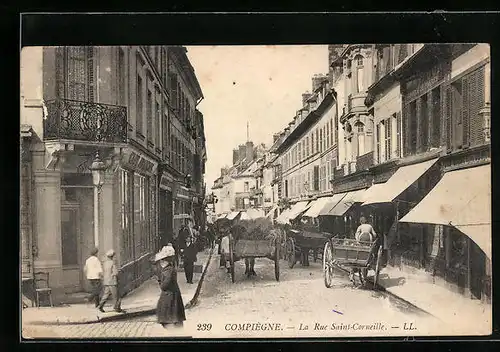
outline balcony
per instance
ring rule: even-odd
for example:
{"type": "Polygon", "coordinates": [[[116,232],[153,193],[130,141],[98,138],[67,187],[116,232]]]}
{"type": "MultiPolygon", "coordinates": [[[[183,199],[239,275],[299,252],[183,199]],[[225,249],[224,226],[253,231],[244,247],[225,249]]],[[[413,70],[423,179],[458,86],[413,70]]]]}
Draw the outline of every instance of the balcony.
{"type": "Polygon", "coordinates": [[[359,93],[354,93],[350,94],[347,98],[346,109],[344,109],[340,122],[343,123],[351,116],[355,114],[367,114],[368,110],[365,104],[365,100],[367,96],[367,92],[363,92],[359,93]]]}
{"type": "Polygon", "coordinates": [[[356,164],[356,169],[359,170],[366,170],[370,168],[370,167],[374,165],[374,152],[372,151],[357,157],[356,164]]]}
{"type": "Polygon", "coordinates": [[[80,101],[58,99],[45,102],[46,108],[46,115],[44,121],[44,140],[48,141],[53,140],[70,140],[91,142],[114,143],[125,143],[127,140],[127,107],[120,106],[80,101]]]}

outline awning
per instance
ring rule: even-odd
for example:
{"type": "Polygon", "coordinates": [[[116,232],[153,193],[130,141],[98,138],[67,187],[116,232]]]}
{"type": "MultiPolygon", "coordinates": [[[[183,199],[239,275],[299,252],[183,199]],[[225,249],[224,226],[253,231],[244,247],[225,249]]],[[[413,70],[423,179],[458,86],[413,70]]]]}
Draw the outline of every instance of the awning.
{"type": "Polygon", "coordinates": [[[250,219],[254,219],[263,218],[264,216],[264,211],[260,209],[250,208],[246,210],[246,214],[248,215],[250,219]]]}
{"type": "Polygon", "coordinates": [[[228,220],[232,220],[239,214],[239,210],[238,212],[233,212],[229,213],[226,217],[228,220]]]}
{"type": "Polygon", "coordinates": [[[384,187],[382,187],[376,192],[372,193],[368,199],[365,199],[364,205],[379,203],[390,203],[395,199],[417,180],[431,167],[437,162],[438,158],[434,158],[434,159],[416,164],[401,167],[392,175],[388,181],[384,183],[384,187]]]}
{"type": "Polygon", "coordinates": [[[239,220],[250,220],[252,219],[248,213],[246,212],[241,212],[239,218],[239,220]]]}
{"type": "Polygon", "coordinates": [[[298,215],[307,209],[310,202],[308,201],[301,201],[292,206],[292,207],[288,216],[289,219],[291,220],[295,219],[298,215]]]}
{"type": "Polygon", "coordinates": [[[363,196],[366,191],[365,189],[348,192],[346,196],[339,201],[328,213],[328,215],[338,216],[342,216],[356,203],[364,201],[363,196]]]}
{"type": "Polygon", "coordinates": [[[339,194],[334,194],[333,196],[329,198],[329,200],[325,205],[320,211],[318,215],[329,215],[329,211],[336,205],[339,204],[337,203],[343,199],[343,197],[348,193],[337,193],[339,194]]]}
{"type": "Polygon", "coordinates": [[[332,197],[322,197],[324,198],[319,198],[312,202],[311,206],[310,207],[304,214],[304,216],[313,217],[313,218],[318,216],[320,212],[329,201],[332,197]]]}
{"type": "Polygon", "coordinates": [[[285,224],[289,222],[289,218],[288,216],[291,210],[292,209],[286,209],[276,218],[276,222],[283,224],[285,224]]]}
{"type": "Polygon", "coordinates": [[[279,207],[276,205],[274,206],[273,206],[271,210],[265,215],[265,217],[269,217],[273,218],[273,217],[275,210],[279,207]]]}
{"type": "Polygon", "coordinates": [[[226,218],[228,214],[221,214],[221,215],[217,217],[217,219],[221,219],[226,218]]]}
{"type": "Polygon", "coordinates": [[[428,193],[426,197],[405,216],[399,221],[404,222],[437,224],[454,226],[473,240],[484,252],[491,259],[491,171],[490,164],[466,169],[447,172],[434,188],[428,193]]]}

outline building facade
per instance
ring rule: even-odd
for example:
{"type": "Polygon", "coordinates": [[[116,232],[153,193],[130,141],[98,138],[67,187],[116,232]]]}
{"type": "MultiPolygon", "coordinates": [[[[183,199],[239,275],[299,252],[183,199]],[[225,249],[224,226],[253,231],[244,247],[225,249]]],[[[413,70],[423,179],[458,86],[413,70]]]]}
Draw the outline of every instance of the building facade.
{"type": "Polygon", "coordinates": [[[193,155],[203,155],[203,124],[196,125],[196,106],[202,95],[193,70],[186,63],[185,49],[181,47],[114,46],[110,47],[53,47],[27,48],[22,51],[21,100],[21,123],[29,127],[30,135],[29,150],[31,189],[22,188],[22,192],[31,192],[25,197],[30,200],[31,218],[30,231],[22,231],[22,244],[31,245],[32,261],[35,270],[50,273],[50,283],[56,296],[80,292],[88,289],[82,268],[91,249],[97,245],[102,256],[109,249],[115,250],[120,268],[120,289],[127,291],[136,287],[150,276],[149,258],[171,234],[176,208],[175,200],[184,195],[192,208],[193,197],[204,197],[199,194],[204,156],[197,164],[193,155]],[[176,94],[170,79],[173,71],[182,76],[182,83],[177,82],[184,94],[176,94]],[[100,172],[92,171],[93,165],[100,165],[100,172]],[[183,69],[175,72],[176,65],[183,69]]]}

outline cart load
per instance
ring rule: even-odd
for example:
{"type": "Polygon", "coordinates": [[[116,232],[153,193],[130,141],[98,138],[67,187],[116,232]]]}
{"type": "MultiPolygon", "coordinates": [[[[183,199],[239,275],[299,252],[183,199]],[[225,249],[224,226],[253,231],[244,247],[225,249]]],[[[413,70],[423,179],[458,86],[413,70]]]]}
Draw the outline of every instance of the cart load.
{"type": "Polygon", "coordinates": [[[231,229],[229,261],[231,266],[231,278],[234,283],[234,263],[240,259],[259,258],[269,258],[275,262],[275,272],[276,280],[279,280],[279,260],[280,246],[282,239],[281,231],[273,228],[272,223],[269,219],[265,218],[250,219],[244,220],[240,218],[231,229]]]}

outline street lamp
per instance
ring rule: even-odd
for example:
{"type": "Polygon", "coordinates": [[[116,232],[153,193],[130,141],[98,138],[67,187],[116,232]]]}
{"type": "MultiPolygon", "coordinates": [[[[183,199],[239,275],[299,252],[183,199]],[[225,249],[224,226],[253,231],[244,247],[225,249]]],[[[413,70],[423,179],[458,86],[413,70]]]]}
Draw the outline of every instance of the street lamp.
{"type": "Polygon", "coordinates": [[[98,151],[94,160],[90,167],[92,174],[93,182],[94,186],[94,243],[95,247],[98,247],[99,243],[99,195],[102,187],[104,183],[106,164],[102,162],[99,156],[98,151]]]}

